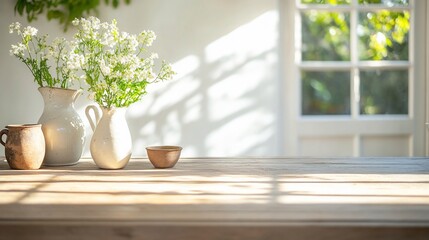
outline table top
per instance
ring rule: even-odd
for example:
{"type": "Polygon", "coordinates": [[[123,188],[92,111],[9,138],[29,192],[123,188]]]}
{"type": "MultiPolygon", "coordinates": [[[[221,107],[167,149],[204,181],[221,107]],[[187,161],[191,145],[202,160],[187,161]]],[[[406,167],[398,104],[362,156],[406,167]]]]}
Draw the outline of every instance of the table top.
{"type": "Polygon", "coordinates": [[[86,234],[92,238],[101,234],[93,229],[106,227],[102,232],[111,234],[119,239],[130,239],[137,236],[150,236],[154,239],[176,239],[203,236],[207,239],[216,239],[222,234],[221,240],[245,235],[249,239],[275,239],[279,236],[286,240],[285,233],[294,239],[305,239],[310,236],[314,239],[328,239],[334,234],[350,234],[349,240],[373,236],[377,240],[384,233],[392,239],[400,239],[411,236],[415,239],[426,239],[429,234],[429,158],[182,158],[173,169],[155,169],[148,160],[135,158],[122,170],[101,170],[89,159],[82,159],[77,165],[61,167],[45,167],[33,171],[11,170],[3,159],[0,163],[0,231],[9,236],[31,237],[27,232],[46,229],[38,232],[60,235],[74,228],[74,234],[86,234]]]}

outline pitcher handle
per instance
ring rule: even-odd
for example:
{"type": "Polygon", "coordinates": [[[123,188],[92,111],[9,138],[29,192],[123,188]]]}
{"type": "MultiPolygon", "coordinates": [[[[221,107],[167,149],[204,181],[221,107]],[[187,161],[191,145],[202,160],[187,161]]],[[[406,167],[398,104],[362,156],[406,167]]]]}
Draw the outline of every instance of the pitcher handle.
{"type": "Polygon", "coordinates": [[[2,129],[0,132],[0,142],[4,147],[6,143],[3,141],[3,135],[6,135],[6,137],[9,131],[8,129],[2,129]]]}
{"type": "Polygon", "coordinates": [[[77,89],[75,95],[73,97],[73,101],[74,103],[81,94],[82,96],[83,90],[82,89],[77,89]]]}
{"type": "Polygon", "coordinates": [[[90,124],[92,130],[95,131],[96,126],[98,123],[100,119],[100,113],[96,105],[90,105],[86,107],[85,112],[87,118],[90,124]],[[94,120],[91,116],[90,112],[92,109],[93,113],[94,111],[95,121],[94,120]]]}

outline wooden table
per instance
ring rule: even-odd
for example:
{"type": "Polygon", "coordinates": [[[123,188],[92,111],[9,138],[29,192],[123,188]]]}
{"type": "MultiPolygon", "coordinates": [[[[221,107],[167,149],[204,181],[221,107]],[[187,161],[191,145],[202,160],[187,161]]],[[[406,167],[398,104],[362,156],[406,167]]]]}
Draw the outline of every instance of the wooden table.
{"type": "Polygon", "coordinates": [[[206,158],[202,159],[181,159],[174,169],[154,169],[147,159],[132,159],[124,170],[99,170],[90,159],[84,159],[74,166],[54,168],[48,167],[34,171],[10,170],[5,160],[0,162],[0,239],[199,239],[357,239],[361,240],[380,239],[429,239],[429,158],[346,158],[342,159],[312,158],[206,158]]]}

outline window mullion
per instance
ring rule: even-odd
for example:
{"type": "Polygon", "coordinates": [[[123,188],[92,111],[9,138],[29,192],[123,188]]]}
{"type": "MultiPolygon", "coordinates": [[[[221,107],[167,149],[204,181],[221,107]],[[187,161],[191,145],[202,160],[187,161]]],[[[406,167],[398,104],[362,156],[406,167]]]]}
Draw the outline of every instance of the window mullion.
{"type": "Polygon", "coordinates": [[[351,81],[350,87],[351,87],[350,101],[351,105],[351,116],[355,119],[359,117],[360,90],[360,85],[358,63],[359,65],[358,46],[358,38],[357,34],[358,22],[358,0],[352,0],[351,6],[350,19],[350,44],[351,64],[352,68],[350,73],[351,81]]]}

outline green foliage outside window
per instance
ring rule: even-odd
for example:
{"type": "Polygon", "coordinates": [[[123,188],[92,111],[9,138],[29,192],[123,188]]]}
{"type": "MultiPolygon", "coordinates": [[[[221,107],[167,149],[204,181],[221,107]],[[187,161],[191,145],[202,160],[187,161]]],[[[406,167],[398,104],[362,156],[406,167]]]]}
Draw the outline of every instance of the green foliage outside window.
{"type": "Polygon", "coordinates": [[[351,113],[350,104],[350,74],[346,71],[301,71],[302,85],[302,94],[303,98],[302,105],[302,114],[307,115],[347,115],[351,113]]]}
{"type": "Polygon", "coordinates": [[[350,32],[349,28],[350,24],[350,19],[349,14],[318,11],[311,11],[309,12],[304,12],[302,18],[302,59],[305,61],[350,61],[350,32]]]}
{"type": "MultiPolygon", "coordinates": [[[[397,5],[408,5],[409,0],[359,0],[358,3],[361,4],[383,4],[388,6],[397,5]]],[[[302,5],[303,4],[325,4],[334,5],[351,4],[351,0],[301,0],[302,5]]]]}
{"type": "MultiPolygon", "coordinates": [[[[370,11],[366,10],[358,13],[357,40],[359,61],[409,61],[409,45],[410,15],[409,11],[394,11],[384,10],[370,11]]],[[[350,34],[350,12],[332,12],[323,10],[304,10],[301,15],[302,35],[302,61],[351,61],[351,53],[350,34]]],[[[373,74],[361,70],[360,75],[361,81],[360,114],[408,114],[408,70],[390,70],[386,69],[373,74]]],[[[350,77],[326,72],[302,72],[302,115],[321,115],[342,114],[349,115],[350,103],[349,99],[351,88],[347,88],[350,84],[350,77]],[[346,95],[340,94],[339,90],[347,91],[346,95]]],[[[408,0],[359,0],[359,4],[380,4],[387,7],[397,5],[408,5],[408,0]]],[[[327,4],[331,5],[350,4],[350,0],[300,0],[304,4],[327,4]]],[[[351,72],[346,72],[347,76],[351,76],[351,72]]]]}
{"type": "Polygon", "coordinates": [[[351,0],[301,0],[301,3],[306,4],[326,4],[333,5],[350,4],[351,2],[351,0]]]}
{"type": "Polygon", "coordinates": [[[359,16],[360,23],[358,31],[359,39],[359,56],[360,60],[408,60],[408,40],[409,42],[408,34],[410,27],[409,21],[410,19],[410,13],[407,11],[399,12],[395,12],[384,10],[377,12],[368,12],[360,13],[359,16]]]}

